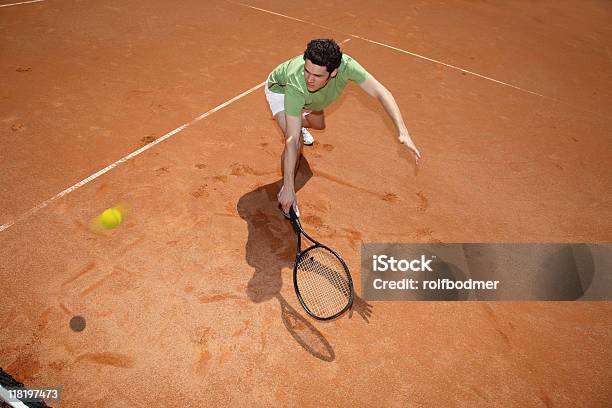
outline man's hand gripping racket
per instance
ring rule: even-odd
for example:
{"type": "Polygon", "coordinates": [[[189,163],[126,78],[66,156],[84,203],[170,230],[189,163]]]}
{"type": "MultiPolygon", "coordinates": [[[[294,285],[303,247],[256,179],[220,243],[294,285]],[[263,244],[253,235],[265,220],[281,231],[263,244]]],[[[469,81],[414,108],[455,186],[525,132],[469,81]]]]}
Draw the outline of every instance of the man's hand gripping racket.
{"type": "Polygon", "coordinates": [[[299,301],[307,313],[318,320],[328,320],[336,318],[349,309],[353,305],[354,291],[351,276],[348,268],[345,262],[335,251],[313,239],[305,233],[292,206],[289,211],[289,216],[297,235],[297,253],[293,271],[294,288],[299,301]],[[302,235],[313,243],[303,251],[301,247],[301,239],[302,235]]]}

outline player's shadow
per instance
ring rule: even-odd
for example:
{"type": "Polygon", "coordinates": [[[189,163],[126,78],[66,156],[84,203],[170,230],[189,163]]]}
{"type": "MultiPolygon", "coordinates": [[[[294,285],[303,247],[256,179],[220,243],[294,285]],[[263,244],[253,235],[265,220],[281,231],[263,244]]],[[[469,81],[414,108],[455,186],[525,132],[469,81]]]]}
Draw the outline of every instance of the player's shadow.
{"type": "MultiPolygon", "coordinates": [[[[254,273],[248,283],[246,292],[250,300],[256,303],[260,303],[274,298],[280,291],[282,284],[281,272],[283,268],[292,267],[295,258],[296,246],[295,233],[290,222],[284,218],[278,206],[277,195],[282,185],[282,179],[273,183],[262,186],[242,196],[238,202],[237,209],[241,218],[247,222],[248,230],[248,239],[246,245],[246,259],[248,264],[254,268],[254,273]]],[[[307,160],[302,156],[296,177],[295,184],[296,193],[303,187],[313,175],[307,160]]]]}
{"type": "MultiPolygon", "coordinates": [[[[246,245],[246,259],[248,264],[254,268],[254,272],[248,283],[246,291],[248,298],[255,303],[261,303],[274,298],[278,300],[281,308],[281,319],[292,337],[307,351],[315,357],[325,361],[333,361],[335,357],[334,351],[329,343],[319,331],[307,320],[298,314],[284,299],[281,294],[282,280],[281,273],[283,269],[293,267],[296,249],[296,242],[295,233],[291,224],[282,215],[278,206],[277,195],[282,185],[282,179],[273,183],[262,186],[242,196],[238,202],[237,209],[240,217],[247,222],[248,230],[248,239],[246,245]]],[[[295,182],[295,189],[297,193],[312,177],[313,173],[306,159],[302,155],[295,182]]]]}

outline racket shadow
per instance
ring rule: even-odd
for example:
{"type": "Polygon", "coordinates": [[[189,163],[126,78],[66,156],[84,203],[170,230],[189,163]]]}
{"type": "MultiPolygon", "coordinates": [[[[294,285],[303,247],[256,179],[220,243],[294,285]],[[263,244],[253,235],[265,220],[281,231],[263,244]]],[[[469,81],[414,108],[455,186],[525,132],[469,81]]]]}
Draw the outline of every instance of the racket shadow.
{"type": "MultiPolygon", "coordinates": [[[[282,179],[260,187],[243,195],[237,203],[237,209],[240,216],[247,224],[248,234],[246,245],[246,262],[255,270],[246,287],[246,295],[253,303],[261,303],[276,298],[281,308],[281,319],[290,334],[301,347],[315,357],[324,361],[334,361],[335,355],[332,347],[322,334],[307,320],[291,307],[281,294],[283,269],[292,269],[295,258],[295,233],[291,224],[283,216],[278,208],[277,195],[282,185],[282,179]]],[[[312,171],[306,159],[302,155],[295,182],[296,192],[303,188],[313,175],[312,171]]]]}
{"type": "Polygon", "coordinates": [[[279,292],[276,297],[281,307],[281,318],[284,325],[290,334],[301,347],[313,356],[319,359],[327,362],[331,362],[335,360],[335,353],[331,345],[323,335],[314,325],[292,308],[279,292]]]}

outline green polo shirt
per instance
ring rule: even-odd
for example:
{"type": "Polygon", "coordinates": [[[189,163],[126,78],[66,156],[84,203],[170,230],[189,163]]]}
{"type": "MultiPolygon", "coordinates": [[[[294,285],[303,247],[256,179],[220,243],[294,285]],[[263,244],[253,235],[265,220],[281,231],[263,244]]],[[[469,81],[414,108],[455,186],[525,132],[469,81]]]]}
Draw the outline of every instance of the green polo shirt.
{"type": "Polygon", "coordinates": [[[367,79],[368,73],[359,63],[344,53],[336,76],[330,80],[323,88],[315,92],[308,91],[304,75],[304,63],[303,54],[281,64],[272,71],[269,78],[268,87],[272,92],[285,94],[284,104],[286,114],[292,116],[300,116],[303,109],[315,111],[323,110],[341,94],[350,79],[360,85],[367,79]]]}

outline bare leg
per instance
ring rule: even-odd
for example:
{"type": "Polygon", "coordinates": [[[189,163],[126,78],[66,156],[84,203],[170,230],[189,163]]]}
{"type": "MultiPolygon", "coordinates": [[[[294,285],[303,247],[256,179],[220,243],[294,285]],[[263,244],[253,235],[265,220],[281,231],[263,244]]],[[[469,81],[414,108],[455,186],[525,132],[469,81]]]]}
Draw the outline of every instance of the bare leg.
{"type": "Polygon", "coordinates": [[[302,117],[302,126],[307,128],[311,128],[317,130],[321,130],[325,129],[325,120],[324,111],[313,111],[307,115],[302,117]]]}

